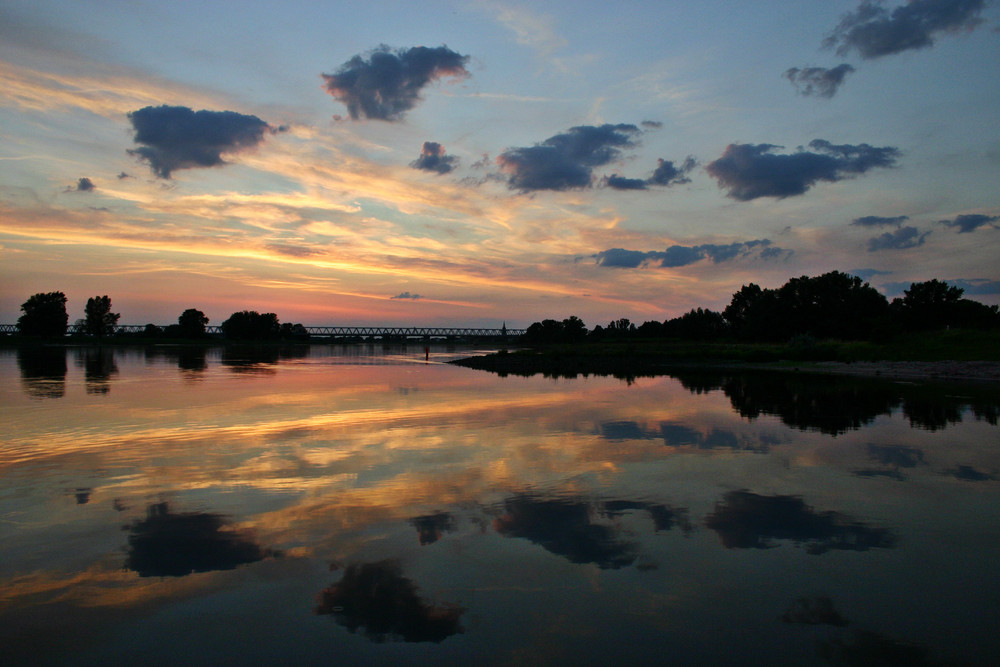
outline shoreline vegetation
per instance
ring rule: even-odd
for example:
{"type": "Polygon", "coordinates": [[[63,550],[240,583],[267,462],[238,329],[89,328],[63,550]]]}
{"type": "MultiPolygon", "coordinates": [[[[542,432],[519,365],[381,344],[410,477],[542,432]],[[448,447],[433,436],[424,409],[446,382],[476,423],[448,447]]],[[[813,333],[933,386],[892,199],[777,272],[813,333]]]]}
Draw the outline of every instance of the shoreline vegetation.
{"type": "Polygon", "coordinates": [[[948,330],[905,335],[883,344],[861,341],[822,341],[798,340],[785,344],[726,342],[702,342],[640,339],[614,342],[541,345],[513,351],[501,350],[495,353],[448,362],[456,365],[495,373],[501,376],[514,375],[528,376],[540,374],[551,378],[570,378],[593,375],[608,375],[626,379],[658,376],[695,370],[728,371],[776,371],[851,375],[913,380],[1000,381],[1000,331],[948,330]]]}

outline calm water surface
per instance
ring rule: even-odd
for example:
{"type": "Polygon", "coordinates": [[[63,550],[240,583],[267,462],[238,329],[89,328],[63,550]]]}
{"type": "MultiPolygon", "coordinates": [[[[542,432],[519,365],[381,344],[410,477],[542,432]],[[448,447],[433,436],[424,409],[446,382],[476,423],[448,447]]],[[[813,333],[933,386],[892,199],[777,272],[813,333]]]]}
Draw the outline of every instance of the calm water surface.
{"type": "Polygon", "coordinates": [[[699,374],[641,379],[501,377],[441,363],[462,353],[436,348],[425,363],[423,348],[316,347],[293,350],[111,349],[0,350],[0,648],[3,664],[105,665],[110,664],[640,664],[733,665],[1000,664],[997,610],[1000,605],[1000,402],[995,388],[943,386],[780,375],[699,374]]]}

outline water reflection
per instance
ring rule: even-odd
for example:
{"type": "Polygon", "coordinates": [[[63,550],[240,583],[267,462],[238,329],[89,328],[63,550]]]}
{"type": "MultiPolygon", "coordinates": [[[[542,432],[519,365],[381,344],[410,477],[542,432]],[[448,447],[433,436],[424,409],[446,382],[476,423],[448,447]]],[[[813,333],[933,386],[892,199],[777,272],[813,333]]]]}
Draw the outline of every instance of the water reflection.
{"type": "Polygon", "coordinates": [[[927,465],[923,451],[914,447],[899,445],[879,445],[870,443],[867,447],[869,460],[877,463],[881,467],[855,470],[854,474],[865,477],[885,477],[904,482],[906,478],[901,470],[915,468],[919,465],[927,465]]]}
{"type": "Polygon", "coordinates": [[[865,551],[872,548],[889,548],[895,546],[895,538],[887,528],[873,528],[836,512],[816,512],[799,497],[779,495],[766,496],[744,491],[731,491],[725,495],[705,521],[707,527],[716,531],[725,547],[745,549],[750,548],[763,549],[775,547],[775,540],[788,540],[805,545],[808,554],[821,554],[831,550],[865,551]]]}
{"type": "Polygon", "coordinates": [[[878,633],[864,630],[859,630],[854,632],[849,640],[839,637],[818,642],[817,647],[817,654],[830,664],[847,667],[868,667],[875,665],[918,667],[926,666],[967,665],[966,661],[956,662],[947,661],[941,662],[932,658],[930,649],[919,644],[903,642],[878,633]]]}
{"type": "Polygon", "coordinates": [[[136,572],[142,577],[178,577],[193,573],[232,569],[240,565],[263,560],[269,553],[245,534],[228,526],[222,515],[204,512],[186,513],[172,512],[166,502],[149,505],[145,519],[134,522],[129,529],[129,552],[125,567],[136,572]]]}
{"type": "Polygon", "coordinates": [[[27,395],[33,398],[61,398],[65,393],[65,388],[67,371],[66,350],[61,347],[40,347],[36,348],[18,348],[17,353],[17,361],[21,376],[22,387],[27,395]]]}
{"type": "Polygon", "coordinates": [[[348,565],[341,580],[322,591],[315,612],[322,615],[332,615],[337,622],[353,633],[360,631],[369,639],[378,643],[399,639],[408,642],[440,642],[462,631],[460,619],[465,610],[454,606],[435,606],[420,598],[416,585],[402,574],[402,565],[395,559],[369,563],[356,563],[348,565]]]}
{"type": "Polygon", "coordinates": [[[835,610],[832,600],[826,596],[815,596],[796,599],[791,606],[781,617],[784,622],[792,624],[817,625],[829,625],[837,627],[842,627],[848,625],[848,620],[835,610]]]}
{"type": "Polygon", "coordinates": [[[439,540],[446,532],[450,533],[456,531],[456,523],[455,518],[452,514],[445,512],[439,512],[434,514],[415,517],[409,521],[417,530],[420,545],[424,546],[432,544],[439,540]]]}
{"type": "Polygon", "coordinates": [[[77,348],[76,355],[76,365],[84,369],[85,377],[85,389],[88,394],[106,394],[110,391],[111,379],[119,374],[119,370],[115,358],[115,352],[113,348],[97,347],[77,348]]]}

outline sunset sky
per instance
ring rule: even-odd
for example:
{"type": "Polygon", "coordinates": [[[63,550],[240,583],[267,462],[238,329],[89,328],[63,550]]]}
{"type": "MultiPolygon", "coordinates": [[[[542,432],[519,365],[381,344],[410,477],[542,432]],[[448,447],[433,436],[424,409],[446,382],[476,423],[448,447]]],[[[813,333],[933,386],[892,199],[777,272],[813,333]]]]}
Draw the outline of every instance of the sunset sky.
{"type": "Polygon", "coordinates": [[[215,325],[240,309],[275,312],[281,321],[323,325],[383,324],[509,326],[577,315],[590,327],[624,316],[636,322],[677,316],[696,306],[722,309],[745,282],[776,288],[792,277],[840,270],[862,277],[891,298],[915,281],[942,278],[983,303],[1000,304],[1000,8],[983,0],[700,2],[295,2],[287,3],[4,0],[0,16],[0,323],[15,323],[22,303],[35,292],[65,291],[71,321],[82,317],[87,297],[108,294],[123,324],[172,323],[185,308],[201,308],[215,325]]]}

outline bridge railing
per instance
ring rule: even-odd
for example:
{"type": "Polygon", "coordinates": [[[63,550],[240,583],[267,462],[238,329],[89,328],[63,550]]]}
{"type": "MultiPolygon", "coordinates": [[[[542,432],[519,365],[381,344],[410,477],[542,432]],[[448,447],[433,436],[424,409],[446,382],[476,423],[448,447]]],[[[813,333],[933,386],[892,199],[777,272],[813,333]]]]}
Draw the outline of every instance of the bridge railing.
{"type": "MultiPolygon", "coordinates": [[[[305,330],[311,337],[328,338],[394,339],[403,338],[439,338],[452,339],[457,338],[480,339],[516,338],[524,334],[526,329],[508,328],[441,327],[378,327],[356,326],[343,327],[333,326],[305,326],[305,330]]],[[[145,333],[149,325],[126,325],[116,325],[113,334],[118,335],[135,335],[145,333]]],[[[0,324],[0,334],[13,335],[19,333],[17,324],[0,324]]],[[[82,332],[83,325],[71,324],[67,326],[67,335],[74,335],[82,332]]],[[[206,326],[206,333],[211,336],[222,336],[221,326],[206,326]]],[[[167,326],[156,326],[164,331],[167,326]]]]}

